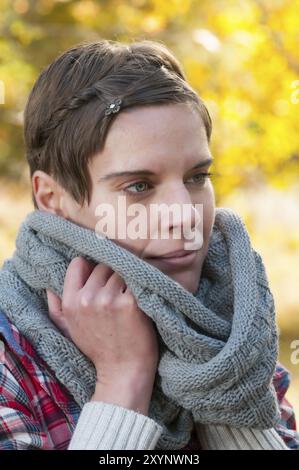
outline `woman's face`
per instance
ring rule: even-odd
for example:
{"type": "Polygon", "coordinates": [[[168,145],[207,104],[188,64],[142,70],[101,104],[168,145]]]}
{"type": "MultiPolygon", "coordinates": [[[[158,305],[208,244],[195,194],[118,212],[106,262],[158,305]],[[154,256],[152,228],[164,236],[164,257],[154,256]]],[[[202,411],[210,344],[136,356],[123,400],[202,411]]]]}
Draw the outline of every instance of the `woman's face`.
{"type": "Polygon", "coordinates": [[[108,223],[101,230],[106,236],[164,272],[192,293],[196,291],[200,279],[203,262],[207,252],[209,240],[214,221],[214,192],[210,179],[202,174],[209,172],[211,157],[205,130],[201,118],[198,113],[185,104],[169,104],[139,107],[120,111],[109,130],[104,149],[90,160],[89,167],[92,183],[92,191],[89,204],[85,203],[80,207],[67,192],[63,192],[61,208],[65,217],[85,227],[96,229],[103,216],[108,223]],[[203,245],[192,250],[188,249],[186,257],[162,259],[162,255],[185,249],[190,240],[188,236],[198,222],[198,207],[202,207],[202,225],[203,245]],[[161,216],[161,212],[149,211],[158,207],[171,208],[174,203],[177,208],[187,208],[185,214],[181,211],[174,216],[170,209],[169,217],[161,216]],[[129,214],[126,211],[130,205],[138,203],[142,211],[129,214]],[[131,222],[138,216],[139,228],[131,222]],[[142,228],[142,234],[135,236],[138,229],[142,228]],[[202,162],[202,166],[193,168],[202,162]],[[101,208],[105,208],[106,212],[101,212],[101,208]],[[134,225],[136,230],[131,231],[134,225]],[[191,207],[195,204],[202,205],[191,207]]]}

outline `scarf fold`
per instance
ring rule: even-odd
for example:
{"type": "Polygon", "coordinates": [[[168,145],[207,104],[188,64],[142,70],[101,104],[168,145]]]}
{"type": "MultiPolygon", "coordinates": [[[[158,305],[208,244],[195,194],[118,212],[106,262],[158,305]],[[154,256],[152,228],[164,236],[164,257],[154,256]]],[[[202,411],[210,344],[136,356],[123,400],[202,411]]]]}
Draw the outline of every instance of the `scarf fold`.
{"type": "Polygon", "coordinates": [[[264,429],[274,427],[279,417],[279,409],[272,381],[277,359],[277,333],[274,302],[261,257],[252,247],[248,233],[241,217],[228,208],[215,208],[215,219],[197,291],[194,295],[164,273],[108,238],[101,238],[92,230],[80,226],[59,216],[39,210],[32,211],[21,224],[16,241],[16,249],[11,259],[5,261],[0,272],[0,308],[33,345],[40,356],[49,366],[59,381],[66,387],[81,408],[89,400],[95,389],[96,375],[94,366],[72,341],[65,337],[52,322],[48,314],[46,288],[62,296],[65,273],[74,256],[84,256],[87,260],[108,265],[121,276],[132,291],[138,305],[157,325],[160,358],[148,415],[164,428],[156,449],[180,449],[189,442],[194,422],[205,424],[227,424],[233,427],[249,427],[264,429]]]}

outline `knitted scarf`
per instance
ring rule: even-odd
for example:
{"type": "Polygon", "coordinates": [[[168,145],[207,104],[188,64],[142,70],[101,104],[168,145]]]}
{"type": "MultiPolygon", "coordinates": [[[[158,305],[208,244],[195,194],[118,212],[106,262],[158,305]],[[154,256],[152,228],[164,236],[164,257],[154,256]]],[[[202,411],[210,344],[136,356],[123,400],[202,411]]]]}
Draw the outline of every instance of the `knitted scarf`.
{"type": "Polygon", "coordinates": [[[272,380],[277,358],[277,334],[274,303],[261,257],[252,247],[248,233],[241,217],[229,208],[215,208],[215,219],[197,291],[194,295],[161,271],[108,238],[100,238],[95,231],[80,226],[59,216],[39,210],[32,211],[21,224],[16,241],[16,249],[11,259],[5,261],[0,272],[0,308],[34,346],[37,352],[46,362],[57,378],[70,392],[80,407],[90,399],[95,389],[96,373],[93,364],[53,323],[49,317],[46,288],[62,296],[65,273],[71,260],[77,255],[98,263],[103,262],[120,275],[131,290],[140,309],[152,319],[156,326],[159,342],[159,361],[148,415],[164,428],[156,449],[181,449],[188,443],[195,421],[205,424],[226,424],[233,427],[272,428],[279,418],[278,406],[272,380]]]}

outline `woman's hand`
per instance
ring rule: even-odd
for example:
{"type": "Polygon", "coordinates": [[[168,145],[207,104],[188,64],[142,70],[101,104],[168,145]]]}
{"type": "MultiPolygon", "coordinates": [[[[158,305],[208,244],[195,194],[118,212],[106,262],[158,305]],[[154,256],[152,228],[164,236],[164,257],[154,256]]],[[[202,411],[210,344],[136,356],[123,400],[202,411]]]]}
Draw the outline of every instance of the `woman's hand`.
{"type": "Polygon", "coordinates": [[[117,401],[124,406],[134,407],[146,412],[149,403],[158,363],[158,343],[157,336],[153,322],[138,306],[131,291],[126,285],[122,278],[109,267],[103,263],[95,265],[80,257],[76,257],[71,262],[67,270],[64,283],[62,300],[52,292],[47,290],[50,317],[66,336],[70,338],[82,352],[93,362],[98,374],[98,382],[93,399],[117,401]]]}

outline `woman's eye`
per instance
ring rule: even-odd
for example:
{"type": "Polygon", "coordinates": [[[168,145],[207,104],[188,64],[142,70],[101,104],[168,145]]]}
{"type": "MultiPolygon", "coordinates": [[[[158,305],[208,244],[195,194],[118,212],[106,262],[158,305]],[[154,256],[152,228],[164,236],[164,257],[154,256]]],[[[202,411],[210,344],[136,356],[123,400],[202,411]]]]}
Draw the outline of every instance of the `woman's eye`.
{"type": "MultiPolygon", "coordinates": [[[[129,194],[133,196],[137,196],[145,193],[150,189],[151,185],[148,183],[143,181],[139,181],[130,185],[123,189],[124,192],[129,194]]],[[[214,173],[201,173],[194,175],[186,182],[190,182],[192,184],[199,185],[203,185],[207,178],[211,176],[214,173]]]]}
{"type": "Polygon", "coordinates": [[[206,180],[206,179],[212,175],[212,173],[200,173],[194,175],[189,179],[193,180],[192,179],[194,180],[190,182],[192,183],[197,184],[203,184],[206,180]]]}
{"type": "Polygon", "coordinates": [[[140,193],[144,193],[148,188],[148,183],[140,181],[140,182],[135,183],[124,188],[124,192],[125,191],[132,194],[133,193],[134,195],[140,193]],[[129,189],[130,188],[135,188],[135,190],[129,189]]]}

